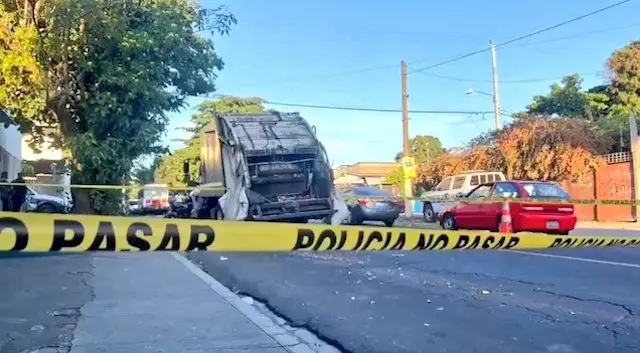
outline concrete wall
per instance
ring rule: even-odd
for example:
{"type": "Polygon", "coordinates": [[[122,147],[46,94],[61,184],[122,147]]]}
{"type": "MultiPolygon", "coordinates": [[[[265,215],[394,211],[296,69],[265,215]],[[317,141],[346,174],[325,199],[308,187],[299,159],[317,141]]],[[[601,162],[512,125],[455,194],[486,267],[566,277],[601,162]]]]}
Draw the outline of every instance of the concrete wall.
{"type": "Polygon", "coordinates": [[[10,180],[13,180],[21,170],[22,152],[22,136],[16,125],[11,125],[5,129],[4,125],[0,124],[0,171],[7,171],[10,180]]]}

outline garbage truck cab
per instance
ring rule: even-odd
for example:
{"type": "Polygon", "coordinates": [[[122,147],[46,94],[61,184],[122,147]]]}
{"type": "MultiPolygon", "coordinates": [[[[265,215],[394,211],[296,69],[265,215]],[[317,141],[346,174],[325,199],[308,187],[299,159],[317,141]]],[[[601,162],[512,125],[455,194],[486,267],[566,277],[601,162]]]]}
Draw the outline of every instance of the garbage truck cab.
{"type": "Polygon", "coordinates": [[[270,112],[262,115],[221,115],[203,129],[201,138],[200,177],[197,188],[191,195],[194,202],[192,217],[231,220],[282,221],[305,222],[311,219],[330,219],[334,213],[334,196],[333,175],[325,149],[316,136],[315,130],[297,113],[270,112]]]}

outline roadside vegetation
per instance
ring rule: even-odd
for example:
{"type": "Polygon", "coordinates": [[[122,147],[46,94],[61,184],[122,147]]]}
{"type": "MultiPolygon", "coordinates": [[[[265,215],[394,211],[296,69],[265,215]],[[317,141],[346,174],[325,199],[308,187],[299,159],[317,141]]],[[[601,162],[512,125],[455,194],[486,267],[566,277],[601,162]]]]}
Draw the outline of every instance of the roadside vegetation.
{"type": "Polygon", "coordinates": [[[261,114],[267,111],[264,105],[266,101],[261,98],[242,98],[230,96],[221,96],[219,99],[203,102],[197,106],[196,113],[190,118],[191,126],[183,129],[192,134],[191,137],[185,141],[185,147],[176,150],[159,157],[157,166],[155,169],[155,178],[157,182],[163,183],[173,187],[181,187],[188,186],[189,181],[193,181],[198,180],[200,168],[201,139],[200,138],[204,128],[215,119],[215,114],[261,114]],[[188,162],[190,166],[190,170],[189,180],[186,180],[183,170],[183,163],[188,162]]]}
{"type": "MultiPolygon", "coordinates": [[[[534,97],[532,102],[525,111],[514,114],[512,121],[500,130],[483,134],[470,141],[466,147],[443,152],[425,159],[424,154],[414,148],[413,154],[419,164],[416,190],[431,189],[445,177],[470,169],[479,169],[501,171],[509,178],[555,181],[576,180],[589,173],[604,162],[600,156],[608,153],[629,151],[629,116],[640,117],[640,41],[636,41],[613,53],[606,63],[607,83],[587,89],[582,88],[583,80],[576,74],[565,76],[560,83],[554,83],[546,95],[534,97]]],[[[392,184],[402,185],[402,170],[398,169],[387,177],[392,184]]],[[[426,136],[422,139],[436,139],[431,136],[426,136]]]]}
{"type": "MultiPolygon", "coordinates": [[[[213,41],[205,38],[203,34],[226,35],[237,20],[225,7],[205,8],[190,0],[159,0],[149,1],[111,0],[107,1],[83,0],[0,0],[0,105],[9,111],[29,138],[30,145],[37,150],[45,139],[54,140],[54,146],[63,149],[73,168],[73,183],[123,185],[131,181],[135,163],[141,157],[164,151],[160,142],[168,122],[166,113],[182,109],[188,96],[215,92],[216,73],[223,68],[223,62],[216,52],[213,41]]],[[[73,189],[76,208],[82,212],[115,213],[121,195],[105,191],[73,189]]]]}

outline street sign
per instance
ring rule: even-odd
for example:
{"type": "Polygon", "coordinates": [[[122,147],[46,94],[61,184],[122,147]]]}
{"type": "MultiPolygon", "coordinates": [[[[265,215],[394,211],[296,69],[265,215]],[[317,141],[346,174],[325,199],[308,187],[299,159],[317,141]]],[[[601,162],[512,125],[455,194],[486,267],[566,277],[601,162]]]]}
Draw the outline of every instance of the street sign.
{"type": "Polygon", "coordinates": [[[405,176],[409,178],[414,178],[416,177],[415,158],[413,157],[403,157],[402,160],[402,165],[403,171],[405,176]]]}

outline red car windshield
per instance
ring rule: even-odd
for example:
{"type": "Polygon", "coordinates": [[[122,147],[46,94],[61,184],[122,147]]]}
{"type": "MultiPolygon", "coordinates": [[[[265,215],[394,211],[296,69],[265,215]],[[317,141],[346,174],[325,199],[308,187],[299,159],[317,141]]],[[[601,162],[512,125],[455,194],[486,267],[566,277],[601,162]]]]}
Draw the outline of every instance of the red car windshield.
{"type": "Polygon", "coordinates": [[[558,199],[569,200],[569,195],[564,190],[555,184],[547,183],[523,183],[522,186],[528,194],[530,198],[545,199],[558,199]]]}

